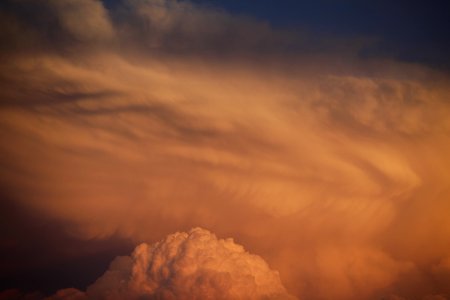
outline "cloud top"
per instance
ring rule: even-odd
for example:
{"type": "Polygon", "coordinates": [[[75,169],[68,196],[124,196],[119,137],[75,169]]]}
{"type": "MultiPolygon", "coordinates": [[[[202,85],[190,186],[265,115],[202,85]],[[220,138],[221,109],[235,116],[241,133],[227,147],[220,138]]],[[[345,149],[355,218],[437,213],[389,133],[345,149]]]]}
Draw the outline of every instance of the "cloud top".
{"type": "Polygon", "coordinates": [[[92,285],[87,290],[88,299],[295,299],[287,293],[280,280],[278,272],[271,270],[265,261],[260,257],[246,252],[242,246],[237,244],[231,239],[219,239],[213,234],[206,230],[199,228],[194,228],[188,232],[174,233],[157,243],[150,245],[144,243],[136,247],[131,256],[117,257],[112,263],[107,271],[92,285]]]}

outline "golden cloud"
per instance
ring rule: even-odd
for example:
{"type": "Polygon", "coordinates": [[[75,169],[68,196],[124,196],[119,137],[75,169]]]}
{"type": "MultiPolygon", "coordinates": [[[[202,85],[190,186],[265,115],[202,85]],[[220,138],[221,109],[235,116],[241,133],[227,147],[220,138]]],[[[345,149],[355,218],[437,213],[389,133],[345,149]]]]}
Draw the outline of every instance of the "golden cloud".
{"type": "Polygon", "coordinates": [[[177,1],[127,1],[119,13],[109,12],[97,1],[36,1],[41,10],[58,20],[53,36],[35,28],[30,39],[17,35],[22,29],[45,21],[25,20],[13,8],[5,14],[11,25],[2,38],[9,43],[3,53],[7,59],[1,68],[0,119],[1,183],[17,203],[69,225],[71,234],[83,239],[100,239],[116,235],[138,242],[152,242],[170,233],[198,226],[208,228],[220,235],[232,236],[279,271],[288,291],[301,299],[370,299],[375,296],[445,295],[450,293],[445,283],[450,234],[446,212],[450,209],[450,158],[450,128],[449,79],[447,75],[421,66],[389,61],[363,61],[353,58],[340,62],[340,54],[328,53],[324,56],[284,54],[282,45],[262,54],[264,60],[246,58],[244,53],[279,39],[289,45],[289,35],[271,29],[259,22],[177,1]],[[39,41],[38,52],[22,51],[14,53],[12,45],[34,41],[39,41]],[[227,34],[232,28],[243,28],[243,36],[229,38],[227,34]],[[405,289],[406,282],[418,282],[411,290],[405,289]],[[255,38],[244,44],[251,32],[255,38]]]}

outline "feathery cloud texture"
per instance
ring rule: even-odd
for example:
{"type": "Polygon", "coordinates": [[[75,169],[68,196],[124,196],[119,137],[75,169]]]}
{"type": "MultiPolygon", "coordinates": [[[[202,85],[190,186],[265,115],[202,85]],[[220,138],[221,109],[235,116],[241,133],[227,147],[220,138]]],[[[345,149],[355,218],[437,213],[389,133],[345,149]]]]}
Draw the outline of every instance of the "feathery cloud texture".
{"type": "MultiPolygon", "coordinates": [[[[287,291],[301,299],[370,299],[392,295],[405,298],[431,296],[448,297],[448,259],[450,251],[450,228],[447,213],[450,209],[450,83],[448,75],[425,67],[386,60],[360,60],[354,54],[357,41],[343,48],[338,45],[318,54],[308,52],[308,40],[275,30],[261,22],[181,1],[123,1],[113,10],[106,9],[100,1],[46,1],[8,0],[2,2],[0,93],[0,184],[8,198],[19,207],[62,224],[68,235],[86,241],[118,237],[138,243],[158,240],[170,233],[198,226],[210,228],[220,236],[232,236],[252,252],[257,253],[279,272],[287,291]]],[[[217,274],[206,283],[199,279],[198,288],[233,280],[217,274]]],[[[117,262],[120,271],[135,265],[131,257],[117,262]]],[[[61,260],[71,251],[64,244],[48,246],[60,249],[61,260]]],[[[7,238],[1,244],[14,250],[16,237],[7,238]]],[[[59,293],[76,296],[71,289],[59,293]]]]}

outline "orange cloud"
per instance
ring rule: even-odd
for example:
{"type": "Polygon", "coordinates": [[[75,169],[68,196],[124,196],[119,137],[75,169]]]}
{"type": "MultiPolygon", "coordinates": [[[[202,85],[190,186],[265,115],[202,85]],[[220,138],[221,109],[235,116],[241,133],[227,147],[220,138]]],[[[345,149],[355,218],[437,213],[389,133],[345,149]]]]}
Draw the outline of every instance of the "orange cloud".
{"type": "Polygon", "coordinates": [[[264,63],[244,56],[256,48],[280,38],[286,44],[299,42],[258,22],[176,1],[127,1],[122,15],[107,11],[96,1],[35,3],[43,11],[61,21],[54,36],[41,37],[42,31],[32,29],[28,39],[24,29],[41,20],[24,20],[19,13],[8,12],[11,33],[1,37],[10,42],[2,53],[7,59],[1,69],[0,138],[1,164],[0,181],[15,202],[43,216],[56,219],[67,226],[68,234],[87,240],[119,236],[137,243],[152,243],[168,234],[198,226],[209,228],[221,236],[232,236],[279,271],[288,291],[301,299],[370,299],[374,297],[407,297],[448,294],[446,260],[449,254],[450,230],[448,221],[450,130],[449,79],[447,75],[424,67],[389,61],[362,61],[329,53],[324,57],[302,54],[284,57],[283,47],[275,47],[263,54],[264,63]],[[15,53],[9,47],[38,39],[40,51],[15,53]],[[241,27],[247,34],[225,45],[227,29],[241,27]],[[249,32],[257,36],[245,43],[249,32]],[[228,55],[219,56],[220,48],[228,55]],[[202,56],[203,51],[215,54],[202,56]]]}
{"type": "Polygon", "coordinates": [[[132,256],[118,257],[111,265],[107,272],[88,288],[87,293],[88,298],[97,299],[141,299],[146,297],[168,299],[293,299],[282,286],[278,273],[269,269],[268,265],[258,256],[252,255],[245,251],[242,246],[235,244],[232,239],[219,240],[211,233],[198,227],[186,233],[178,233],[170,235],[163,240],[153,245],[141,244],[134,251],[132,256]]]}

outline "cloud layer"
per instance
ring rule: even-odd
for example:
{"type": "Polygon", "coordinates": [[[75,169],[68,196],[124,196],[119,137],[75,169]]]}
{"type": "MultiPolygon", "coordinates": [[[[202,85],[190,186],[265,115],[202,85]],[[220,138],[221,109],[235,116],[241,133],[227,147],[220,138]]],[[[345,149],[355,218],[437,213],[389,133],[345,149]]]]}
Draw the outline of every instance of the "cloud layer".
{"type": "MultiPolygon", "coordinates": [[[[2,2],[0,93],[0,184],[9,201],[33,214],[61,223],[67,235],[85,242],[119,237],[136,243],[156,241],[171,233],[199,226],[210,228],[220,236],[232,236],[279,271],[288,291],[301,299],[372,299],[376,297],[448,297],[450,234],[448,217],[450,193],[450,87],[448,75],[419,65],[411,65],[389,60],[360,60],[353,55],[361,41],[329,42],[321,53],[310,54],[320,41],[272,29],[262,22],[181,1],[122,1],[115,9],[107,10],[100,1],[7,1],[2,2]]],[[[120,271],[143,267],[160,251],[157,245],[148,249],[141,245],[132,257],[119,259],[98,282],[121,279],[120,271]]],[[[209,251],[214,260],[198,264],[216,264],[223,251],[242,249],[203,233],[192,233],[195,242],[204,238],[215,245],[211,248],[196,243],[194,249],[209,251]]],[[[247,274],[244,267],[202,282],[202,272],[192,271],[199,288],[230,281],[247,274]]],[[[2,238],[2,247],[14,249],[16,236],[2,238]]],[[[61,248],[61,260],[74,251],[52,242],[51,248],[61,248]]],[[[182,263],[189,253],[184,251],[182,257],[165,257],[163,261],[182,263]]],[[[169,238],[190,245],[185,233],[169,238]]],[[[166,277],[142,277],[145,286],[166,277]]],[[[157,293],[186,293],[163,286],[157,293]]],[[[242,262],[255,259],[258,266],[264,263],[242,253],[242,262]]],[[[246,292],[263,293],[256,284],[246,292]]],[[[78,295],[72,290],[65,290],[64,295],[78,295]]],[[[278,282],[276,274],[268,277],[273,282],[278,282]]],[[[263,274],[273,274],[261,266],[263,274]]]]}

